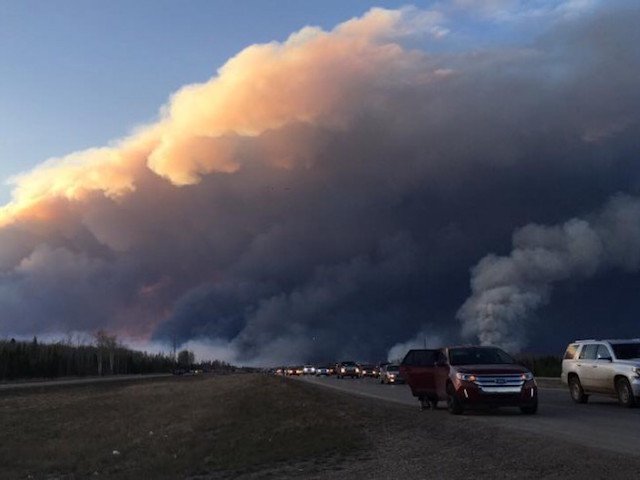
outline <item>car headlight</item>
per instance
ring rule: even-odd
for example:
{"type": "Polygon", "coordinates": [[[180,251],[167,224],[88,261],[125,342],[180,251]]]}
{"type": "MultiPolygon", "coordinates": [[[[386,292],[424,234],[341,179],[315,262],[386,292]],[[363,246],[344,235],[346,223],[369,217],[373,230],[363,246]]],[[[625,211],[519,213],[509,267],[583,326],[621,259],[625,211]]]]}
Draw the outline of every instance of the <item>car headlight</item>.
{"type": "Polygon", "coordinates": [[[341,373],[345,373],[346,371],[346,369],[345,368],[341,368],[341,373]]]}
{"type": "Polygon", "coordinates": [[[456,373],[456,378],[460,379],[458,380],[473,382],[477,380],[477,379],[476,375],[472,374],[456,373]]]}
{"type": "Polygon", "coordinates": [[[360,371],[359,368],[356,368],[355,371],[357,373],[361,372],[360,371]]]}
{"type": "Polygon", "coordinates": [[[526,381],[530,381],[533,380],[534,377],[532,373],[530,372],[526,372],[521,375],[521,378],[526,381]]]}
{"type": "Polygon", "coordinates": [[[389,374],[390,379],[391,378],[395,378],[395,374],[389,374]]]}

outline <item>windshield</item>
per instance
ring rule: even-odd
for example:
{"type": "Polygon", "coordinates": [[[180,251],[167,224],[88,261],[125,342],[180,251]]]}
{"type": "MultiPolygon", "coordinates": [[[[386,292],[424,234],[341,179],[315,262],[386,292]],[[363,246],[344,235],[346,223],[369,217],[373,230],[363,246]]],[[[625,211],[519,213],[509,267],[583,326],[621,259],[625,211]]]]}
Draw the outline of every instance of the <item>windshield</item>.
{"type": "Polygon", "coordinates": [[[474,348],[457,348],[449,350],[449,359],[451,365],[483,365],[506,364],[512,364],[516,362],[505,352],[500,349],[491,347],[487,348],[472,347],[474,348]]]}
{"type": "Polygon", "coordinates": [[[395,366],[389,366],[387,367],[387,371],[391,372],[395,372],[399,371],[399,367],[394,365],[395,366]]]}
{"type": "Polygon", "coordinates": [[[640,343],[631,343],[627,344],[613,344],[611,345],[614,351],[616,358],[622,360],[629,359],[633,359],[640,358],[640,343]]]}
{"type": "Polygon", "coordinates": [[[355,362],[343,362],[343,365],[346,366],[354,366],[355,364],[355,362]]]}

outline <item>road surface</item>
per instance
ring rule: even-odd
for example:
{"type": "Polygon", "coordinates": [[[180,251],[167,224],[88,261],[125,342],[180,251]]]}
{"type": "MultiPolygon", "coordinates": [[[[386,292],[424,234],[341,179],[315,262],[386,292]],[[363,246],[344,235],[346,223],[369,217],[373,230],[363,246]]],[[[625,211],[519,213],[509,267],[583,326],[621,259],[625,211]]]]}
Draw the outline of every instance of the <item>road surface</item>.
{"type": "MultiPolygon", "coordinates": [[[[579,405],[572,401],[567,390],[563,388],[539,388],[539,410],[537,416],[522,415],[517,408],[506,408],[484,412],[471,412],[457,418],[462,422],[489,422],[495,425],[528,433],[546,435],[578,444],[610,451],[640,456],[640,408],[626,409],[619,406],[615,400],[604,396],[591,395],[587,404],[579,405]]],[[[358,395],[415,407],[417,415],[449,415],[442,401],[437,411],[419,411],[417,399],[412,396],[408,386],[404,385],[382,385],[372,379],[338,379],[334,377],[307,377],[299,377],[306,382],[358,395]]]]}

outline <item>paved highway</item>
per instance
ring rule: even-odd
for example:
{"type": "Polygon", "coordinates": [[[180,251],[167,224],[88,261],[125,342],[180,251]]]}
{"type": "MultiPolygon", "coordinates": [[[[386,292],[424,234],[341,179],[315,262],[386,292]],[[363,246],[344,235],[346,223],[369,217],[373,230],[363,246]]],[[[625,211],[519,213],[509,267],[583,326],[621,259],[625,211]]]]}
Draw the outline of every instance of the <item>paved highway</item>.
{"type": "MultiPolygon", "coordinates": [[[[534,434],[546,435],[583,445],[616,452],[640,456],[640,408],[624,409],[617,404],[616,400],[603,396],[591,396],[587,405],[577,405],[570,399],[568,391],[563,388],[540,388],[539,393],[539,410],[537,416],[521,415],[518,409],[505,408],[486,412],[470,412],[455,418],[462,422],[487,422],[507,428],[534,434]]],[[[419,411],[418,403],[406,385],[382,385],[372,379],[361,379],[357,380],[307,376],[300,378],[306,382],[358,395],[415,407],[417,415],[449,415],[442,401],[436,411],[419,411]]]]}

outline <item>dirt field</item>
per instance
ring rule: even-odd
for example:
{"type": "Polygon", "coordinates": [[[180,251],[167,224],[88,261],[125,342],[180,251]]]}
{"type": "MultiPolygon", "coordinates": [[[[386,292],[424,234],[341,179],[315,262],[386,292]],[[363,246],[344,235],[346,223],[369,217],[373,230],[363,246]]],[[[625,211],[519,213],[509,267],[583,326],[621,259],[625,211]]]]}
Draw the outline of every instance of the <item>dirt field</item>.
{"type": "Polygon", "coordinates": [[[638,478],[640,463],[637,459],[491,427],[479,429],[460,417],[433,415],[415,409],[346,395],[303,383],[256,375],[172,378],[134,384],[81,386],[0,394],[0,477],[5,478],[185,478],[189,479],[254,478],[380,479],[467,478],[638,478]]]}

